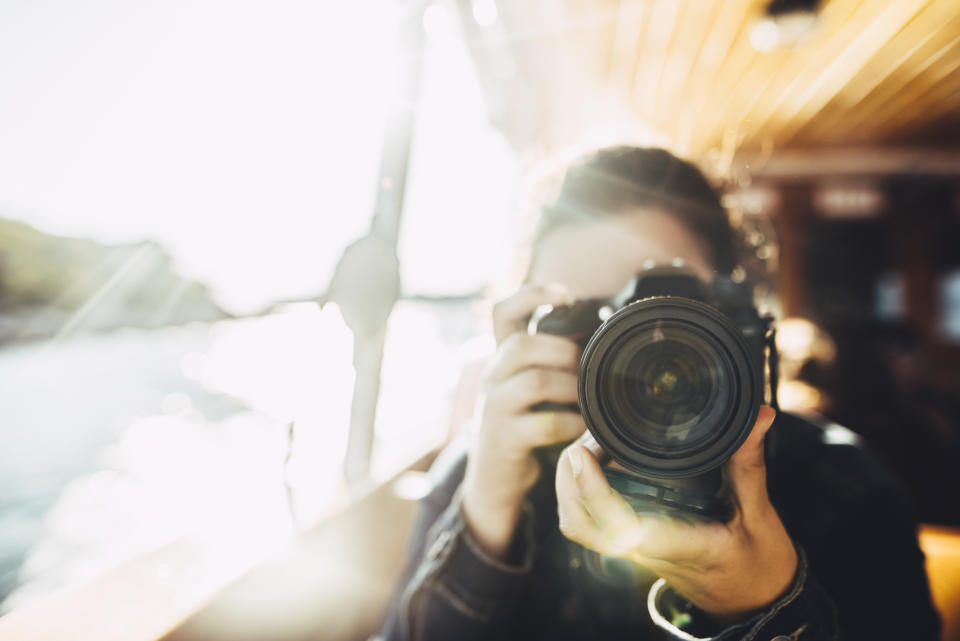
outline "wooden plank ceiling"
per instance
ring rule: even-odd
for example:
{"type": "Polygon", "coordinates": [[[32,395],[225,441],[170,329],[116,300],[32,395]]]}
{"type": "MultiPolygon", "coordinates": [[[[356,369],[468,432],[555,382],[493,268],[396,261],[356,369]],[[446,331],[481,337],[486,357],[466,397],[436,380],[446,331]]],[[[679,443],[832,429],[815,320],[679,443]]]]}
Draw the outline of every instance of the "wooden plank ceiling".
{"type": "Polygon", "coordinates": [[[477,0],[457,0],[468,41],[494,120],[518,147],[559,147],[587,142],[583,138],[606,128],[602,135],[621,135],[628,139],[647,137],[692,156],[731,156],[735,151],[834,146],[960,146],[960,2],[956,0],[829,0],[821,2],[814,30],[798,43],[760,52],[751,45],[749,33],[763,17],[767,0],[499,0],[497,22],[482,27],[472,17],[477,0]]]}

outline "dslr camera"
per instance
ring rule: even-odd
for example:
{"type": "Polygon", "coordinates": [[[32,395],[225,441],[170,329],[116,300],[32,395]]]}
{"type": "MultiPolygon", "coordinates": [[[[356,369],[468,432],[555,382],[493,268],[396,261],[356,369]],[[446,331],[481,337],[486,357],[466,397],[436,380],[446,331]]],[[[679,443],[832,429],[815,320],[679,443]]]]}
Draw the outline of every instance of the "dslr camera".
{"type": "Polygon", "coordinates": [[[579,407],[541,404],[534,410],[559,409],[579,410],[599,447],[618,466],[604,465],[608,482],[637,510],[688,516],[692,514],[725,522],[732,514],[732,507],[723,495],[722,466],[741,445],[751,431],[766,390],[766,366],[769,361],[771,402],[775,399],[776,363],[772,317],[758,315],[749,286],[721,276],[706,284],[684,267],[652,267],[638,274],[620,293],[609,299],[578,300],[563,306],[542,306],[530,319],[529,331],[570,337],[583,348],[578,377],[579,407]]]}

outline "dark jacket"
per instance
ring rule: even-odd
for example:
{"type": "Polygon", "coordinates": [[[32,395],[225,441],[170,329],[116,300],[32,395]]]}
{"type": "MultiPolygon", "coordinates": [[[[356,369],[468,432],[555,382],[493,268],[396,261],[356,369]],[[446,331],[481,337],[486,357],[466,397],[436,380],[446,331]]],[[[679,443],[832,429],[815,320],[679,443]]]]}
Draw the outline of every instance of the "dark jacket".
{"type": "Polygon", "coordinates": [[[649,571],[624,561],[596,554],[564,538],[558,529],[553,473],[546,471],[528,495],[523,519],[507,563],[487,557],[465,529],[458,495],[466,464],[465,452],[448,449],[434,466],[437,485],[424,500],[410,550],[408,565],[380,634],[388,641],[500,639],[680,639],[703,638],[756,640],[891,639],[918,641],[938,639],[939,622],[932,604],[914,523],[904,495],[880,465],[858,445],[851,431],[822,421],[819,425],[782,412],[777,418],[766,443],[769,496],[799,551],[800,565],[791,587],[769,608],[736,625],[724,627],[683,599],[649,571]]]}

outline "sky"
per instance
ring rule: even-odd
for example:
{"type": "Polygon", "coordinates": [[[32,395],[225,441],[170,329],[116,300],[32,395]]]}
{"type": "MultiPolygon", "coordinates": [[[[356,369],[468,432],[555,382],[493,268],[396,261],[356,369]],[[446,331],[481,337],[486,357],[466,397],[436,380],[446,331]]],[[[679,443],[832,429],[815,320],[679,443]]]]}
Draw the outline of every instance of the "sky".
{"type": "MultiPolygon", "coordinates": [[[[0,0],[0,216],[26,221],[46,231],[114,243],[154,239],[170,251],[179,272],[210,284],[219,302],[235,312],[252,311],[275,300],[315,295],[323,291],[342,248],[369,228],[386,112],[400,104],[391,89],[396,67],[391,45],[398,11],[393,3],[379,0],[295,1],[172,0],[149,2],[34,0],[0,0]]],[[[501,233],[509,221],[517,159],[499,134],[486,123],[483,104],[468,56],[456,35],[455,20],[437,21],[433,12],[400,247],[405,293],[458,294],[476,290],[499,271],[511,252],[501,233]]]]}

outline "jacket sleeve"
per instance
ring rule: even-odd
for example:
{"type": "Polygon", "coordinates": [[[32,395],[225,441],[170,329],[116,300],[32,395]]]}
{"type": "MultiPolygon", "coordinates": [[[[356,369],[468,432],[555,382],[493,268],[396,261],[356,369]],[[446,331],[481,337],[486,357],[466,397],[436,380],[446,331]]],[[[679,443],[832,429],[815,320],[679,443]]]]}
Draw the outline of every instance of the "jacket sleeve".
{"type": "Polygon", "coordinates": [[[765,641],[826,641],[830,640],[857,641],[872,639],[910,639],[933,641],[939,638],[939,620],[932,603],[924,567],[924,558],[918,546],[915,526],[900,492],[878,491],[855,501],[832,525],[815,557],[798,547],[801,564],[789,590],[768,608],[745,622],[723,629],[711,625],[708,615],[699,612],[662,582],[655,584],[648,597],[648,607],[655,623],[678,639],[712,638],[716,640],[765,641]]]}
{"type": "Polygon", "coordinates": [[[507,561],[500,561],[485,554],[466,528],[461,508],[459,478],[453,484],[448,480],[424,499],[414,531],[406,566],[379,636],[384,641],[429,641],[435,639],[469,639],[494,638],[498,630],[508,622],[517,596],[529,576],[534,552],[532,521],[527,504],[507,561]]]}

